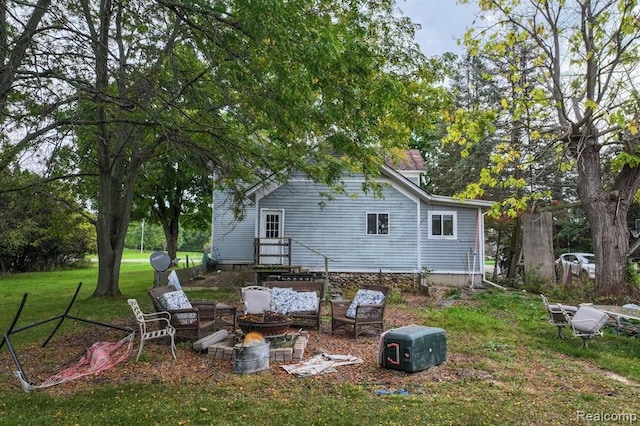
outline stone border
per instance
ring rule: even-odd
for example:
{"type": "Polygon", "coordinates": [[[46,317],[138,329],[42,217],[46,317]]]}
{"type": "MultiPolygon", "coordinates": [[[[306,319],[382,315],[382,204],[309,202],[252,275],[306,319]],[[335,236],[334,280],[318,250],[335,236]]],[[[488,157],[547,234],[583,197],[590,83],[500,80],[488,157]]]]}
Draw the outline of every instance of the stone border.
{"type": "MultiPolygon", "coordinates": [[[[269,352],[269,362],[301,362],[304,356],[304,351],[307,345],[309,336],[307,331],[301,331],[293,347],[285,348],[272,348],[269,352]]],[[[231,361],[235,360],[234,337],[232,334],[230,337],[222,341],[209,346],[207,350],[207,356],[219,360],[231,361]]]]}

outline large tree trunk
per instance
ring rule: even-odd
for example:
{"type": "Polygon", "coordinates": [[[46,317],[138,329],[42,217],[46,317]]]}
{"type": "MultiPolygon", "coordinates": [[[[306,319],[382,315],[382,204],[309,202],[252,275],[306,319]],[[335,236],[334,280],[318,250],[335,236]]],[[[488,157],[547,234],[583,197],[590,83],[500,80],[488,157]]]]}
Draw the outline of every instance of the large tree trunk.
{"type": "Polygon", "coordinates": [[[179,235],[178,217],[171,217],[168,224],[163,221],[163,228],[167,244],[167,251],[171,259],[177,259],[178,233],[179,235]]]}
{"type": "Polygon", "coordinates": [[[156,197],[154,211],[163,228],[167,246],[167,251],[171,259],[177,259],[179,228],[179,220],[182,209],[182,196],[183,190],[179,183],[178,183],[172,194],[166,200],[160,197],[156,197]]]}
{"type": "Polygon", "coordinates": [[[631,288],[626,281],[626,266],[627,252],[629,245],[629,234],[627,222],[627,213],[640,183],[640,175],[637,168],[631,168],[625,165],[620,173],[611,190],[607,191],[601,175],[600,151],[601,147],[597,143],[597,137],[594,132],[589,136],[575,136],[581,141],[577,145],[582,148],[577,158],[578,182],[577,186],[579,195],[584,207],[591,230],[596,264],[596,296],[607,298],[612,300],[621,298],[632,293],[631,288]]]}
{"type": "Polygon", "coordinates": [[[118,211],[119,203],[113,199],[113,188],[101,174],[99,198],[100,206],[96,228],[97,232],[98,264],[98,280],[96,288],[93,294],[94,297],[117,296],[121,294],[119,287],[119,278],[120,268],[124,246],[124,237],[128,223],[123,225],[122,212],[118,211]],[[124,233],[118,231],[122,226],[125,230],[124,233]]]}
{"type": "Polygon", "coordinates": [[[521,249],[522,243],[521,239],[522,235],[521,228],[521,221],[519,215],[514,221],[513,230],[508,244],[507,269],[506,275],[507,279],[513,280],[516,279],[518,272],[518,266],[520,259],[521,249]]]}
{"type": "MultiPolygon", "coordinates": [[[[146,157],[138,146],[142,138],[142,128],[125,120],[113,125],[111,114],[119,115],[122,111],[111,107],[109,57],[111,56],[110,45],[110,27],[111,19],[122,13],[121,4],[115,9],[111,0],[101,0],[99,10],[99,31],[91,33],[96,39],[93,45],[96,61],[95,69],[96,77],[95,101],[97,106],[95,110],[98,133],[96,144],[98,168],[98,199],[97,244],[99,260],[98,281],[93,297],[116,296],[122,295],[119,288],[119,275],[126,234],[129,222],[137,174],[146,157]]],[[[120,93],[126,93],[126,76],[124,70],[126,58],[120,56],[117,84],[120,93]]],[[[115,40],[122,41],[122,34],[115,34],[115,40]]],[[[87,22],[91,22],[92,16],[86,15],[87,22]]],[[[84,9],[89,10],[87,2],[84,9]]]]}
{"type": "Polygon", "coordinates": [[[530,277],[533,273],[538,277],[553,283],[556,279],[555,272],[553,250],[553,221],[551,212],[544,212],[542,213],[531,213],[523,214],[521,219],[523,232],[522,244],[524,261],[525,277],[530,277]]]}
{"type": "Polygon", "coordinates": [[[105,152],[99,161],[110,167],[102,167],[99,177],[99,208],[97,224],[97,243],[99,259],[98,266],[98,281],[93,297],[116,296],[122,295],[119,288],[119,275],[126,234],[128,228],[136,178],[141,162],[136,158],[126,161],[122,156],[111,162],[109,157],[105,152]]]}
{"type": "Polygon", "coordinates": [[[105,220],[99,218],[97,225],[97,241],[99,257],[98,262],[98,280],[96,288],[93,294],[94,297],[117,296],[121,295],[119,287],[119,276],[123,250],[123,245],[118,247],[111,244],[113,240],[110,237],[112,230],[105,220]]]}

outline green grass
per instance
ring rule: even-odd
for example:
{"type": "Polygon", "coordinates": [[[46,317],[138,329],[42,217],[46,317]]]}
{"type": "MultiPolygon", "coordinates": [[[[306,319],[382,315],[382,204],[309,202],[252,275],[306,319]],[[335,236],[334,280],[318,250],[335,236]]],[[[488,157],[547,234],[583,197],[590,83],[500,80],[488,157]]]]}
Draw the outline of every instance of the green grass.
{"type": "MultiPolygon", "coordinates": [[[[118,300],[91,298],[97,283],[97,262],[91,263],[89,267],[81,269],[65,270],[42,273],[29,273],[0,276],[0,329],[3,333],[7,330],[17,311],[25,293],[28,293],[25,308],[20,317],[19,327],[47,318],[63,314],[80,282],[82,287],[69,315],[96,321],[105,322],[130,315],[130,308],[126,302],[127,298],[137,298],[144,311],[153,309],[145,291],[154,285],[154,271],[148,260],[150,253],[142,253],[126,249],[122,259],[137,260],[147,260],[143,262],[123,262],[121,266],[120,288],[122,295],[118,300]]],[[[50,333],[50,327],[38,327],[30,331],[17,334],[11,339],[17,342],[31,341],[45,337],[50,333]]],[[[230,296],[225,292],[214,293],[207,290],[197,291],[197,297],[202,299],[211,298],[225,300],[230,296]]],[[[178,253],[178,257],[185,259],[186,253],[178,253]]],[[[190,259],[193,253],[189,253],[190,259]]]]}
{"type": "MultiPolygon", "coordinates": [[[[393,298],[394,308],[417,314],[423,324],[444,328],[447,332],[448,358],[436,375],[425,374],[420,380],[410,380],[414,376],[399,372],[397,376],[410,395],[375,396],[374,390],[387,385],[374,377],[363,383],[341,383],[328,377],[296,378],[270,374],[246,375],[221,375],[214,371],[202,371],[202,380],[179,378],[175,381],[156,380],[142,385],[133,377],[129,383],[115,386],[106,381],[96,381],[90,392],[78,392],[62,396],[42,391],[25,394],[11,376],[12,364],[0,369],[0,383],[13,383],[0,389],[0,424],[14,425],[93,425],[116,424],[154,425],[285,425],[410,425],[579,424],[575,413],[631,413],[640,417],[639,387],[607,377],[604,372],[614,373],[636,383],[640,383],[640,340],[607,332],[603,338],[596,338],[587,350],[581,349],[579,339],[555,339],[556,329],[547,323],[540,297],[523,293],[491,291],[476,292],[471,299],[449,308],[406,306],[404,298],[393,298]]],[[[148,264],[123,263],[121,281],[122,296],[119,300],[90,298],[96,279],[96,269],[7,276],[0,279],[0,328],[5,331],[24,293],[30,294],[21,324],[62,313],[79,280],[85,284],[72,314],[104,321],[130,316],[126,298],[135,297],[148,310],[146,290],[153,282],[153,272],[148,264]]],[[[29,329],[19,340],[20,347],[39,342],[46,333],[29,329]]],[[[196,293],[198,298],[233,298],[230,293],[208,290],[196,293]]],[[[0,353],[6,360],[6,345],[0,353]]],[[[185,345],[179,351],[189,351],[185,345]]]]}
{"type": "MultiPolygon", "coordinates": [[[[152,251],[144,251],[129,249],[124,249],[122,257],[123,261],[136,261],[149,264],[152,251]]],[[[179,263],[181,267],[186,267],[186,260],[189,259],[189,266],[195,265],[199,265],[203,256],[203,252],[178,252],[176,256],[180,259],[179,263]]],[[[97,254],[94,254],[89,257],[93,259],[97,259],[97,254]]]]}

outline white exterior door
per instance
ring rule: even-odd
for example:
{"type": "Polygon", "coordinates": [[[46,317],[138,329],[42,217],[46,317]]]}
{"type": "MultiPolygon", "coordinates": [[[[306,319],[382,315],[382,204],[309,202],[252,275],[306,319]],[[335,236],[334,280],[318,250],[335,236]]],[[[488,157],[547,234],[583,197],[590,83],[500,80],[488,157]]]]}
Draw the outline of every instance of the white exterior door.
{"type": "Polygon", "coordinates": [[[259,264],[266,265],[278,265],[285,264],[284,253],[284,246],[285,242],[284,235],[284,214],[283,210],[273,209],[262,209],[260,217],[260,228],[259,232],[260,242],[259,264]]]}

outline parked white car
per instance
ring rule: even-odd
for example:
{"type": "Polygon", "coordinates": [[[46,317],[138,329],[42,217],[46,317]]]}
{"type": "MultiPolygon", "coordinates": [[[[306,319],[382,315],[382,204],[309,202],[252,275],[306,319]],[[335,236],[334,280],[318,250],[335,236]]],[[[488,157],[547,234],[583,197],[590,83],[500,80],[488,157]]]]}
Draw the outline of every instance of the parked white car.
{"type": "Polygon", "coordinates": [[[591,253],[564,253],[556,260],[556,264],[562,265],[563,270],[570,268],[572,274],[578,276],[583,270],[586,274],[588,278],[593,279],[595,278],[595,256],[591,253]]]}

